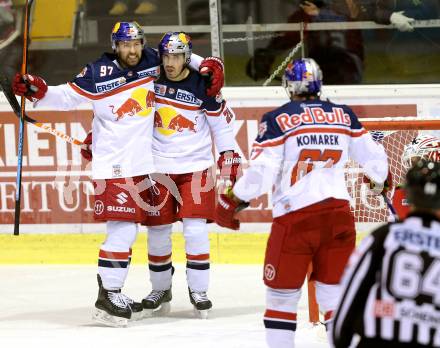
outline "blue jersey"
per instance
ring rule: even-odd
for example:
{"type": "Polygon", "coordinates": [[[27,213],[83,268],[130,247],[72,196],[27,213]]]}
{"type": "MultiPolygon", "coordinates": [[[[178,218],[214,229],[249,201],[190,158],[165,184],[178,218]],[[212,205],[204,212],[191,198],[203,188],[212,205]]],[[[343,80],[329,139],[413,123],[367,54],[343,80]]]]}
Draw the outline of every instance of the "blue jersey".
{"type": "Polygon", "coordinates": [[[240,198],[247,201],[268,191],[274,186],[273,195],[273,215],[277,217],[332,197],[338,199],[350,200],[345,180],[345,165],[350,157],[363,166],[368,176],[375,182],[384,182],[388,172],[387,157],[382,146],[375,143],[368,132],[364,129],[356,116],[348,106],[319,100],[292,101],[264,115],[259,125],[258,135],[253,145],[250,168],[237,183],[234,189],[235,194],[240,198]]]}

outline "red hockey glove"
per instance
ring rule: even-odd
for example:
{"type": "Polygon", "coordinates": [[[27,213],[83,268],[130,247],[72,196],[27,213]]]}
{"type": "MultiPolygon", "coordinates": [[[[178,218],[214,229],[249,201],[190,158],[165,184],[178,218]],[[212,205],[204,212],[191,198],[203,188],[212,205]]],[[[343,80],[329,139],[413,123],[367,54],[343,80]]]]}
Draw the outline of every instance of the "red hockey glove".
{"type": "Polygon", "coordinates": [[[87,135],[83,142],[84,144],[84,145],[81,149],[81,154],[87,161],[91,161],[92,159],[92,146],[91,148],[92,142],[92,131],[90,131],[87,135]]]}
{"type": "Polygon", "coordinates": [[[386,179],[383,184],[376,183],[374,182],[366,176],[364,174],[363,181],[363,182],[369,185],[369,188],[374,194],[379,195],[384,195],[386,194],[392,189],[393,183],[392,175],[390,171],[388,171],[388,174],[386,179]]]}
{"type": "Polygon", "coordinates": [[[232,187],[228,187],[223,193],[218,196],[218,202],[215,213],[215,217],[216,223],[220,226],[228,228],[235,230],[238,230],[240,226],[239,220],[234,217],[236,213],[244,209],[249,206],[249,202],[244,202],[240,200],[233,194],[232,187]]]}
{"type": "Polygon", "coordinates": [[[220,58],[216,57],[206,57],[201,63],[199,69],[200,74],[205,78],[207,87],[206,92],[207,96],[215,97],[219,93],[221,89],[224,85],[224,66],[223,62],[220,58]]]}
{"type": "Polygon", "coordinates": [[[48,89],[46,82],[40,77],[33,75],[27,74],[23,75],[19,73],[16,73],[12,85],[12,87],[14,94],[25,97],[32,102],[38,101],[44,97],[48,89]]]}
{"type": "Polygon", "coordinates": [[[234,185],[237,180],[242,174],[242,167],[241,165],[242,161],[241,157],[238,153],[231,151],[224,151],[220,156],[217,162],[217,165],[220,171],[220,175],[221,179],[225,181],[229,181],[229,185],[234,185]]]}

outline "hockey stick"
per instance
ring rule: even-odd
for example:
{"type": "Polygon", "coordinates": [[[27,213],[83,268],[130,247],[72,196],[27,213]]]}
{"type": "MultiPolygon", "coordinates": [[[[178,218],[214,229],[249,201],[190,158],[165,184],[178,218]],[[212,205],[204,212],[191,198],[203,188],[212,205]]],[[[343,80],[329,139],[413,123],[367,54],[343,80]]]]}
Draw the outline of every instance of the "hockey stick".
{"type": "MultiPolygon", "coordinates": [[[[15,205],[14,235],[19,235],[20,214],[21,204],[21,192],[22,170],[23,148],[24,133],[25,109],[26,100],[23,95],[21,98],[20,118],[19,129],[18,148],[16,190],[15,205]]],[[[22,59],[21,74],[23,75],[27,73],[27,64],[28,42],[30,19],[30,11],[32,4],[33,0],[26,0],[25,9],[24,25],[23,38],[23,52],[22,59]]]]}
{"type": "MultiPolygon", "coordinates": [[[[57,137],[59,137],[67,142],[75,145],[82,146],[83,142],[66,134],[62,132],[37,121],[29,116],[25,112],[24,119],[25,121],[45,130],[47,132],[57,137]]],[[[3,90],[4,94],[15,114],[20,118],[20,106],[11,89],[11,85],[9,81],[5,75],[0,74],[0,85],[3,90]]]]}
{"type": "Polygon", "coordinates": [[[392,216],[393,216],[394,220],[395,221],[399,220],[398,214],[397,213],[394,207],[391,202],[388,198],[386,194],[387,193],[383,193],[382,195],[389,211],[390,211],[392,216]]]}

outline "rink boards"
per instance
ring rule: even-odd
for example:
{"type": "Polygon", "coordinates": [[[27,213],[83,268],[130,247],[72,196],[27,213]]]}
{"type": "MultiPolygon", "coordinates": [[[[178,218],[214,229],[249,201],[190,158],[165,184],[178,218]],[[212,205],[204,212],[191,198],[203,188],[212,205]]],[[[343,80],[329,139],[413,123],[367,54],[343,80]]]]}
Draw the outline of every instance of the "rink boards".
{"type": "MultiPolygon", "coordinates": [[[[0,264],[97,264],[97,255],[100,245],[105,240],[105,234],[88,233],[84,234],[60,233],[43,234],[27,233],[17,237],[10,234],[0,234],[0,244],[2,248],[0,255],[0,264]]],[[[268,236],[268,232],[256,233],[233,233],[213,232],[209,234],[210,244],[210,262],[220,264],[263,264],[265,248],[268,236]]],[[[132,264],[147,264],[147,254],[146,231],[142,228],[133,247],[132,264]]],[[[175,231],[172,235],[172,243],[173,247],[172,258],[174,263],[185,263],[186,259],[183,235],[180,231],[175,231]]],[[[369,229],[362,231],[358,229],[357,238],[358,243],[369,231],[372,226],[364,225],[363,227],[369,229]]]]}
{"type": "MultiPolygon", "coordinates": [[[[3,251],[0,255],[0,263],[96,263],[96,249],[104,238],[104,225],[93,223],[93,189],[90,179],[90,168],[81,158],[78,148],[52,136],[31,125],[26,126],[24,157],[22,212],[22,237],[12,238],[16,165],[17,119],[10,109],[4,97],[0,93],[0,243],[3,251]]],[[[324,89],[323,94],[334,102],[349,104],[360,117],[410,117],[431,118],[440,116],[440,85],[399,85],[395,86],[335,86],[324,89]]],[[[252,202],[250,209],[241,213],[242,229],[240,233],[232,233],[214,225],[210,225],[211,239],[211,261],[221,263],[259,263],[263,261],[265,244],[270,227],[271,215],[270,195],[265,195],[252,202]]],[[[240,152],[244,159],[248,158],[252,143],[257,134],[258,122],[263,113],[288,102],[285,90],[277,87],[245,87],[239,88],[224,88],[224,96],[236,114],[235,133],[240,152]]],[[[36,119],[79,139],[83,139],[91,126],[92,109],[87,105],[83,105],[73,112],[62,112],[51,110],[34,110],[28,105],[29,114],[36,119]]],[[[141,263],[146,261],[145,234],[143,229],[134,250],[133,263],[141,263]]],[[[182,233],[173,233],[173,240],[175,248],[173,259],[177,262],[184,262],[182,233]]],[[[370,227],[359,227],[360,235],[364,235],[370,227]]]]}

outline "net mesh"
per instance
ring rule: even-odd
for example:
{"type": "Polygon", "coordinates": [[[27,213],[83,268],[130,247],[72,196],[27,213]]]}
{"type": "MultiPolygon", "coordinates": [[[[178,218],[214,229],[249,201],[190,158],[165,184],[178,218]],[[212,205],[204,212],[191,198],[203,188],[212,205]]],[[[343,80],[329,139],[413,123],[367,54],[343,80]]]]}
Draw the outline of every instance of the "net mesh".
{"type": "MultiPolygon", "coordinates": [[[[357,163],[351,160],[347,163],[346,170],[346,182],[351,198],[351,207],[354,214],[356,223],[369,223],[386,222],[391,219],[390,214],[385,201],[383,197],[374,194],[368,189],[367,184],[363,183],[363,171],[357,163]]],[[[417,130],[410,130],[388,131],[375,130],[370,132],[375,140],[382,144],[388,156],[390,169],[393,177],[393,184],[395,185],[403,182],[406,171],[402,164],[402,157],[404,146],[411,142],[413,138],[422,133],[417,130]]],[[[393,193],[392,189],[387,195],[388,199],[391,201],[393,193]]]]}

